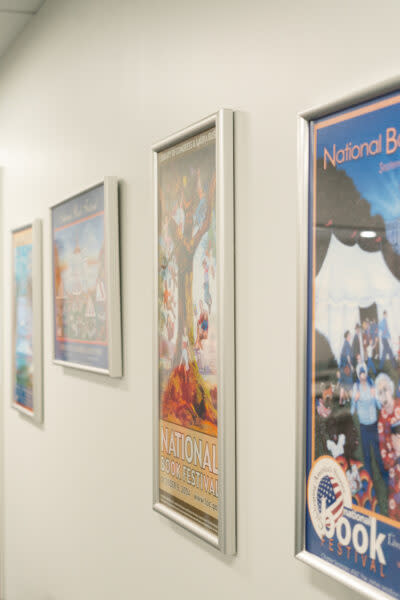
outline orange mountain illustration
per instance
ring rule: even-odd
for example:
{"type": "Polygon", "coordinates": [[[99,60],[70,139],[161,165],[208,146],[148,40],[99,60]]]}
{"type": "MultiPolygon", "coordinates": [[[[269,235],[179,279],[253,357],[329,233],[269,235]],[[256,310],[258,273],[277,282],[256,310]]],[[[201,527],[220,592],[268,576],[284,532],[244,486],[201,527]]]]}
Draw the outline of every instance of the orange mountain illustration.
{"type": "Polygon", "coordinates": [[[162,396],[161,415],[163,419],[180,424],[187,427],[193,427],[212,434],[217,434],[217,390],[215,386],[210,390],[200,374],[196,363],[191,361],[188,372],[183,365],[175,368],[171,374],[166,387],[162,396]]]}

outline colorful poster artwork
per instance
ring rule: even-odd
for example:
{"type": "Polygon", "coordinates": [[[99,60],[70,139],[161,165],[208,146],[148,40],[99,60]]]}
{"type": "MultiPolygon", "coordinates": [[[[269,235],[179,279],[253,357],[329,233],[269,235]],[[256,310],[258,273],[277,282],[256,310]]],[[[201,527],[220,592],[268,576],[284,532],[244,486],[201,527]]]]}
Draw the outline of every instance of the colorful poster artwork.
{"type": "Polygon", "coordinates": [[[53,208],[53,252],[54,278],[55,359],[69,363],[102,369],[108,369],[107,306],[107,287],[105,266],[104,186],[100,185],[53,208]]]}
{"type": "Polygon", "coordinates": [[[14,302],[14,313],[15,317],[14,328],[15,377],[14,388],[14,400],[16,404],[33,413],[33,379],[34,375],[33,362],[33,307],[32,284],[32,245],[33,239],[31,227],[13,233],[14,269],[14,287],[15,291],[14,302]]]}
{"type": "Polygon", "coordinates": [[[214,534],[218,534],[218,380],[217,363],[218,341],[216,226],[216,132],[214,128],[158,153],[159,214],[158,265],[159,405],[160,501],[214,534]]]}
{"type": "Polygon", "coordinates": [[[308,367],[307,502],[306,549],[316,555],[396,598],[400,597],[400,95],[395,93],[312,122],[310,132],[309,246],[308,367]]]}

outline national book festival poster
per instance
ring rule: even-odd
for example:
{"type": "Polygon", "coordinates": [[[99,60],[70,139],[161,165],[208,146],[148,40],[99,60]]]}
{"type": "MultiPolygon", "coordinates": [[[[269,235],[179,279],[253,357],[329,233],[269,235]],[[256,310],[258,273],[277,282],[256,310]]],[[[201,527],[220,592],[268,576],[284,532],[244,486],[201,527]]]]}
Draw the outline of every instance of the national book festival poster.
{"type": "Polygon", "coordinates": [[[400,598],[400,93],[393,93],[311,122],[310,132],[309,213],[308,357],[307,366],[307,486],[306,550],[395,598],[400,598]]]}

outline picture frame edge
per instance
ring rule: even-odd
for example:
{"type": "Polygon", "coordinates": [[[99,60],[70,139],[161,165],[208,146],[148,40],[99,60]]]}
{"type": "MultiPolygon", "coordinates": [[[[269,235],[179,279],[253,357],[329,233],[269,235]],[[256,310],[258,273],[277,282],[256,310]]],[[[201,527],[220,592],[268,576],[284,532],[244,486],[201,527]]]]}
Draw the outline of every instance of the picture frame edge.
{"type": "MultiPolygon", "coordinates": [[[[158,204],[158,154],[164,150],[213,127],[216,127],[216,169],[221,168],[221,162],[225,162],[223,155],[224,145],[221,149],[219,139],[221,135],[222,126],[227,127],[226,119],[230,116],[231,122],[231,150],[230,154],[231,172],[233,177],[234,162],[233,147],[234,143],[233,130],[233,119],[234,111],[230,109],[220,109],[214,113],[163,139],[152,146],[153,168],[154,220],[154,253],[153,308],[153,510],[166,516],[163,511],[159,510],[160,501],[159,474],[159,392],[158,374],[159,372],[158,357],[159,348],[158,343],[158,221],[159,217],[158,204]]],[[[222,484],[223,489],[227,484],[231,491],[234,486],[234,500],[227,499],[225,495],[219,497],[218,520],[218,543],[210,543],[224,555],[236,555],[236,453],[234,453],[234,466],[232,472],[228,475],[223,464],[222,484]],[[221,510],[230,512],[221,519],[221,510]],[[227,532],[227,526],[233,527],[233,531],[227,532]],[[225,523],[228,516],[229,524],[225,523]]],[[[169,513],[168,518],[210,544],[209,533],[206,529],[201,527],[202,534],[197,525],[188,520],[181,519],[177,512],[175,517],[169,513]]],[[[231,235],[234,244],[234,180],[230,184],[232,188],[231,206],[232,220],[231,226],[232,230],[231,235]]],[[[218,439],[218,453],[222,452],[223,457],[226,453],[226,449],[223,445],[223,441],[219,434],[218,439]]],[[[236,432],[236,417],[233,415],[234,439],[230,446],[235,448],[236,432]]],[[[222,416],[222,436],[225,436],[227,424],[222,416]]],[[[232,295],[233,330],[235,324],[234,320],[235,300],[232,295]]],[[[224,178],[220,183],[225,191],[228,185],[224,178]]],[[[234,247],[232,259],[233,268],[233,280],[232,284],[234,290],[234,247]]],[[[217,232],[218,240],[221,235],[220,227],[217,223],[217,232]]],[[[218,294],[224,285],[219,282],[218,289],[218,294]]],[[[218,305],[220,309],[221,295],[219,294],[218,305]]],[[[221,242],[217,246],[219,252],[221,248],[221,242]]],[[[233,403],[235,407],[235,385],[233,403]]],[[[218,421],[220,424],[220,412],[218,412],[218,421]]],[[[225,231],[228,224],[223,222],[225,231]]],[[[235,358],[235,346],[232,351],[235,358]]],[[[221,375],[224,376],[226,365],[221,375]]],[[[217,363],[220,367],[220,356],[217,363]]],[[[226,253],[225,244],[222,249],[226,253]]],[[[235,362],[233,358],[233,372],[235,362]]],[[[221,413],[224,414],[224,406],[221,413]]]]}
{"type": "Polygon", "coordinates": [[[18,227],[11,229],[11,255],[12,285],[10,289],[11,295],[12,329],[11,338],[12,351],[11,356],[11,370],[12,380],[10,406],[20,414],[26,417],[33,423],[37,425],[42,425],[44,420],[44,390],[43,367],[43,300],[42,277],[43,266],[42,255],[42,232],[43,226],[41,218],[35,218],[30,222],[18,227]],[[32,330],[33,344],[35,349],[32,361],[34,376],[32,388],[33,405],[32,411],[15,402],[15,391],[16,365],[15,348],[16,336],[15,332],[16,322],[16,312],[15,301],[16,297],[15,282],[15,258],[14,235],[28,229],[32,229],[32,330]]]}
{"type": "Polygon", "coordinates": [[[295,466],[295,526],[294,555],[296,559],[329,576],[371,600],[394,600],[393,596],[313,554],[306,549],[306,533],[305,529],[307,508],[306,487],[307,403],[307,384],[306,369],[301,367],[307,362],[307,310],[308,306],[307,287],[301,279],[304,271],[308,277],[308,248],[309,202],[308,194],[309,178],[309,136],[312,120],[325,118],[337,112],[349,110],[359,104],[365,103],[386,95],[400,92],[400,75],[368,85],[336,99],[299,112],[297,116],[298,188],[297,241],[298,258],[297,263],[297,286],[296,335],[297,339],[296,380],[298,390],[295,406],[296,415],[295,466]],[[305,310],[306,318],[302,325],[301,320],[305,310]],[[307,147],[307,161],[303,159],[307,147]],[[304,468],[299,472],[302,464],[304,468]]]}
{"type": "Polygon", "coordinates": [[[122,361],[122,322],[121,307],[120,242],[119,213],[118,180],[117,176],[106,176],[104,179],[104,197],[106,221],[105,220],[106,236],[106,278],[109,285],[109,296],[110,300],[107,306],[107,314],[109,337],[109,367],[108,371],[111,378],[123,378],[122,361]]]}
{"type": "MultiPolygon", "coordinates": [[[[104,176],[101,180],[68,197],[49,206],[50,218],[51,265],[52,320],[52,364],[66,368],[75,369],[113,378],[119,378],[123,377],[122,359],[122,322],[120,257],[119,222],[119,211],[118,176],[104,176]],[[65,361],[56,358],[55,353],[55,303],[54,280],[53,223],[53,212],[55,208],[88,192],[103,185],[104,197],[105,232],[107,228],[107,220],[110,213],[106,198],[109,191],[109,187],[113,188],[115,184],[117,190],[111,190],[113,199],[111,205],[116,200],[116,208],[110,208],[115,214],[111,214],[114,222],[112,225],[114,235],[116,236],[118,245],[118,255],[116,259],[118,263],[118,276],[113,271],[112,280],[115,293],[115,286],[118,280],[119,285],[118,292],[118,300],[113,298],[111,302],[112,308],[108,305],[107,308],[107,319],[109,323],[114,322],[119,311],[119,333],[112,339],[113,351],[113,371],[110,367],[110,348],[109,346],[108,369],[92,367],[89,365],[65,361]],[[119,346],[115,349],[119,341],[119,346]]],[[[108,270],[109,255],[112,249],[109,243],[110,241],[106,235],[106,270],[108,270]]]]}

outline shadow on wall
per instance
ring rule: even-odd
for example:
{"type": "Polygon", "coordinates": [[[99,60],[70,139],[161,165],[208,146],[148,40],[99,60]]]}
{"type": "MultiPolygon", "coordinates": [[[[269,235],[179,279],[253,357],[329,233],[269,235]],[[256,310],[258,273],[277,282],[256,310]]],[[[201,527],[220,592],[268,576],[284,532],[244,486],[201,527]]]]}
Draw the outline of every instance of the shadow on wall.
{"type": "MultiPolygon", "coordinates": [[[[0,253],[0,397],[4,398],[4,391],[3,350],[4,346],[3,331],[3,300],[4,296],[3,289],[3,257],[5,240],[3,238],[3,214],[4,200],[3,177],[4,169],[0,165],[0,253]]],[[[4,539],[2,534],[0,540],[0,592],[2,598],[4,593],[4,539]]],[[[2,427],[0,438],[0,479],[3,483],[3,429],[2,427]]],[[[3,494],[0,498],[0,526],[2,533],[4,530],[3,496],[3,494]]],[[[0,408],[0,422],[3,424],[4,403],[2,401],[0,408]]]]}
{"type": "Polygon", "coordinates": [[[313,569],[310,573],[309,579],[312,586],[320,591],[321,597],[325,598],[334,599],[340,598],[340,600],[360,600],[365,599],[365,596],[358,593],[339,582],[324,574],[314,570],[313,569]]]}
{"type": "Polygon", "coordinates": [[[223,554],[218,550],[214,548],[206,542],[198,538],[191,533],[187,531],[179,525],[154,512],[154,516],[156,516],[159,522],[158,525],[172,529],[175,533],[183,538],[193,545],[198,547],[200,544],[205,552],[206,552],[225,565],[231,566],[236,561],[236,556],[228,556],[223,554]]]}
{"type": "MultiPolygon", "coordinates": [[[[0,384],[1,396],[5,395],[3,387],[4,383],[3,360],[3,346],[4,348],[3,339],[3,291],[3,261],[5,240],[3,238],[4,233],[0,233],[0,317],[1,315],[0,322],[0,384]]],[[[3,232],[4,208],[4,191],[3,184],[4,168],[0,166],[0,232],[3,232]]],[[[2,417],[2,409],[1,411],[1,419],[2,417]]]]}

